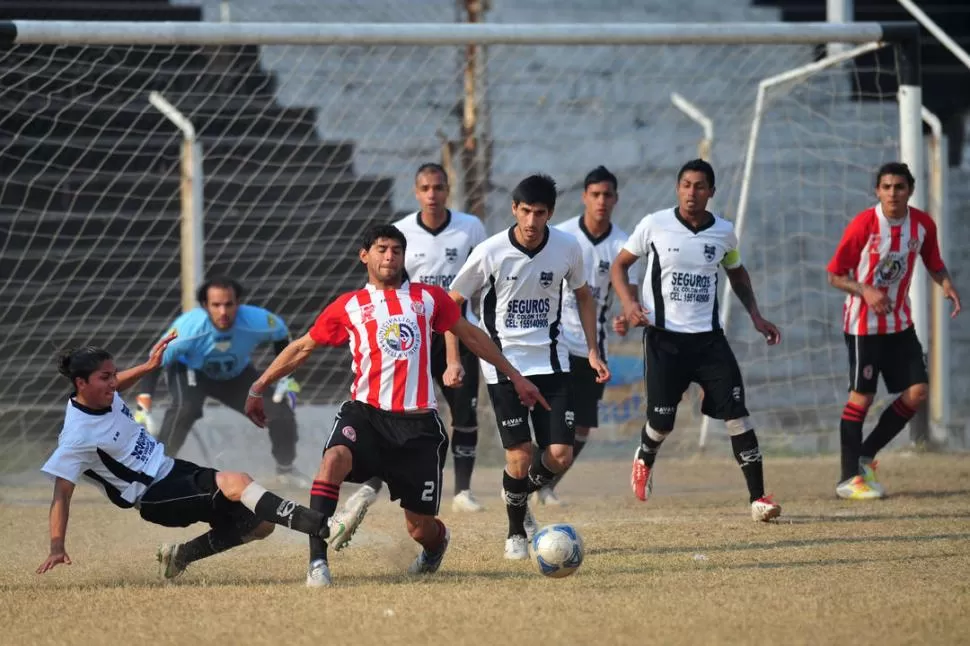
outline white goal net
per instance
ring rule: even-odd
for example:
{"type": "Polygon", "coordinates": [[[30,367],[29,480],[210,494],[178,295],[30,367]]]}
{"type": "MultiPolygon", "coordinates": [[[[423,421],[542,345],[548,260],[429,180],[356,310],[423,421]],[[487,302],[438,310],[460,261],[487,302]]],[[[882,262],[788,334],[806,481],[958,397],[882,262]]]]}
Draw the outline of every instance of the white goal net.
{"type": "MultiPolygon", "coordinates": [[[[509,223],[509,189],[526,174],[539,171],[553,175],[562,189],[557,218],[579,214],[583,175],[603,163],[621,179],[617,223],[630,232],[646,212],[673,205],[676,168],[696,155],[703,130],[670,101],[676,91],[713,121],[713,161],[719,176],[715,210],[734,218],[759,81],[815,60],[813,45],[611,45],[608,29],[598,45],[491,45],[481,50],[476,100],[481,165],[487,170],[477,186],[467,182],[461,154],[467,46],[255,44],[120,44],[84,44],[66,27],[60,44],[19,44],[0,50],[0,303],[0,347],[5,378],[0,384],[2,469],[33,468],[56,436],[68,386],[57,377],[50,357],[64,344],[95,343],[111,349],[122,366],[138,361],[180,310],[180,133],[148,100],[157,91],[193,123],[204,153],[204,273],[231,275],[247,287],[250,302],[276,311],[300,335],[331,298],[362,281],[355,244],[362,229],[413,209],[413,172],[421,162],[441,162],[444,141],[454,154],[456,209],[481,188],[487,225],[492,232],[509,223]]],[[[897,73],[889,46],[879,55],[852,60],[768,93],[741,247],[765,315],[783,328],[783,345],[766,349],[736,306],[728,332],[746,376],[749,405],[765,435],[802,450],[815,451],[837,421],[846,364],[839,326],[841,297],[826,285],[824,267],[849,217],[871,202],[872,170],[898,155],[897,73]]],[[[643,403],[637,340],[613,341],[618,377],[603,406],[604,439],[626,441],[640,427],[643,403]]],[[[350,378],[346,349],[321,352],[298,372],[304,404],[330,404],[345,398],[350,378]]],[[[684,438],[696,442],[697,402],[689,397],[679,414],[684,438]]],[[[151,41],[154,27],[146,24],[139,37],[151,41]]]]}

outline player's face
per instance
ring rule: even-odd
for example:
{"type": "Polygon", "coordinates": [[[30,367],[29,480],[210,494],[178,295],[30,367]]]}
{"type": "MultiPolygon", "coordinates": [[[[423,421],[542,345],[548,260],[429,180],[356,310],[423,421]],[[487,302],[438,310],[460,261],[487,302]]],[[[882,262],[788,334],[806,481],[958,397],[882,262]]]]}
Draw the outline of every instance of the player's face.
{"type": "Polygon", "coordinates": [[[386,238],[378,238],[367,251],[360,251],[360,258],[367,266],[370,279],[385,284],[395,284],[401,282],[404,265],[405,255],[403,247],[398,241],[386,238]]]}
{"type": "Polygon", "coordinates": [[[112,360],[106,360],[91,374],[87,380],[81,378],[75,379],[78,399],[85,405],[91,408],[101,409],[111,406],[117,387],[117,369],[112,360]]]}
{"type": "Polygon", "coordinates": [[[618,195],[611,182],[606,181],[588,185],[584,191],[583,196],[583,202],[585,209],[585,214],[593,219],[597,222],[603,222],[609,220],[618,200],[618,195]]]}
{"type": "Polygon", "coordinates": [[[449,193],[449,188],[446,178],[438,171],[428,171],[420,174],[417,178],[415,186],[415,196],[420,205],[423,212],[430,213],[440,213],[445,209],[449,193]]]}
{"type": "Polygon", "coordinates": [[[554,213],[546,205],[540,204],[529,204],[513,202],[513,214],[516,220],[516,228],[521,242],[530,247],[540,244],[544,237],[547,224],[554,213]]]}
{"type": "Polygon", "coordinates": [[[693,215],[700,215],[704,212],[710,199],[714,193],[714,189],[710,186],[704,173],[697,171],[685,171],[678,182],[677,192],[679,208],[682,213],[693,215]]]}
{"type": "Polygon", "coordinates": [[[238,308],[238,302],[234,290],[230,288],[212,287],[208,290],[206,306],[209,316],[212,322],[218,329],[223,330],[231,328],[235,320],[238,308]]]}
{"type": "Polygon", "coordinates": [[[887,174],[880,177],[876,190],[877,195],[883,210],[888,218],[902,217],[905,213],[912,191],[905,176],[887,174]]]}

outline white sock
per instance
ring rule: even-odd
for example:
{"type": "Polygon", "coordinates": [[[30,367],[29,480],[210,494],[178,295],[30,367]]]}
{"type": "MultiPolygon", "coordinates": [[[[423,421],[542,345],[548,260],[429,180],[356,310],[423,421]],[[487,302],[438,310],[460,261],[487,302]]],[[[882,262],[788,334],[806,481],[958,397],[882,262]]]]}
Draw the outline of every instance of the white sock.
{"type": "Polygon", "coordinates": [[[240,500],[242,504],[255,513],[257,504],[262,497],[267,491],[264,487],[254,481],[245,488],[241,495],[240,500]]]}

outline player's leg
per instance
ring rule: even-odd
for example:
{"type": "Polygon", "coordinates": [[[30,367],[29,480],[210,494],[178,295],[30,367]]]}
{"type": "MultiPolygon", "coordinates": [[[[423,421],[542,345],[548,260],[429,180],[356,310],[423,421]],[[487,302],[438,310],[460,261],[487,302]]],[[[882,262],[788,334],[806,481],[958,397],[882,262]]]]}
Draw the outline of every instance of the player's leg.
{"type": "Polygon", "coordinates": [[[530,413],[537,449],[533,453],[528,475],[530,493],[549,485],[572,464],[575,435],[575,414],[573,410],[569,375],[565,373],[536,376],[531,378],[551,407],[549,412],[542,407],[535,407],[530,413]]]}
{"type": "Polygon", "coordinates": [[[637,498],[646,502],[651,494],[654,465],[660,447],[674,428],[677,408],[691,380],[693,355],[687,352],[687,348],[679,348],[671,334],[648,327],[644,332],[644,360],[647,418],[641,432],[640,444],[636,451],[631,472],[631,486],[637,498]]]}
{"type": "Polygon", "coordinates": [[[479,364],[477,356],[462,348],[461,360],[465,373],[465,377],[461,386],[454,388],[445,387],[440,379],[444,369],[442,360],[441,372],[433,372],[448,405],[452,422],[451,451],[454,468],[454,497],[451,509],[458,511],[479,512],[485,510],[471,492],[471,480],[476,458],[478,437],[477,405],[479,382],[479,364]]]}
{"type": "Polygon", "coordinates": [[[167,455],[175,457],[183,445],[195,421],[202,417],[204,401],[207,393],[204,385],[197,380],[197,375],[183,364],[176,362],[167,368],[166,375],[171,403],[164,416],[157,439],[165,445],[167,455]]]}
{"type": "Polygon", "coordinates": [[[487,388],[494,412],[506,458],[506,465],[503,474],[503,495],[507,510],[508,522],[508,532],[505,548],[505,558],[519,560],[528,559],[528,542],[525,524],[528,516],[528,475],[532,459],[532,436],[529,424],[529,411],[520,401],[511,383],[502,382],[497,384],[488,384],[487,388]]]}
{"type": "Polygon", "coordinates": [[[923,350],[914,329],[910,328],[903,332],[883,336],[880,369],[889,392],[900,395],[882,413],[875,427],[862,443],[860,454],[860,471],[869,486],[883,495],[884,491],[875,478],[875,456],[896,437],[928,398],[928,377],[923,350]]]}
{"type": "Polygon", "coordinates": [[[737,360],[724,335],[717,332],[705,347],[697,347],[694,351],[698,357],[693,380],[699,384],[703,392],[702,413],[714,419],[725,420],[735,458],[742,471],[749,494],[752,517],[756,520],[767,521],[780,515],[782,507],[765,494],[763,460],[757,437],[746,406],[743,380],[737,360]]]}
{"type": "Polygon", "coordinates": [[[844,334],[849,360],[849,394],[840,419],[841,475],[835,491],[839,497],[847,499],[871,499],[880,497],[882,492],[877,486],[870,486],[860,472],[860,455],[862,450],[864,422],[877,389],[882,351],[882,335],[867,335],[861,336],[844,334]]]}

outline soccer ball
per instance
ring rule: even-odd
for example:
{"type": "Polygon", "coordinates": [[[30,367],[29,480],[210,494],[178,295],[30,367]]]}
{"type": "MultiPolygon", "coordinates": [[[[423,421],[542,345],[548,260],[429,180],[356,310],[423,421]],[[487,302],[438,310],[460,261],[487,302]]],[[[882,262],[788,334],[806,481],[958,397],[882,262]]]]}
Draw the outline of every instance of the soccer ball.
{"type": "Polygon", "coordinates": [[[535,533],[531,544],[534,559],[541,574],[548,577],[561,578],[573,574],[582,564],[584,557],[584,548],[582,539],[576,529],[568,524],[554,524],[543,527],[535,533]]]}

